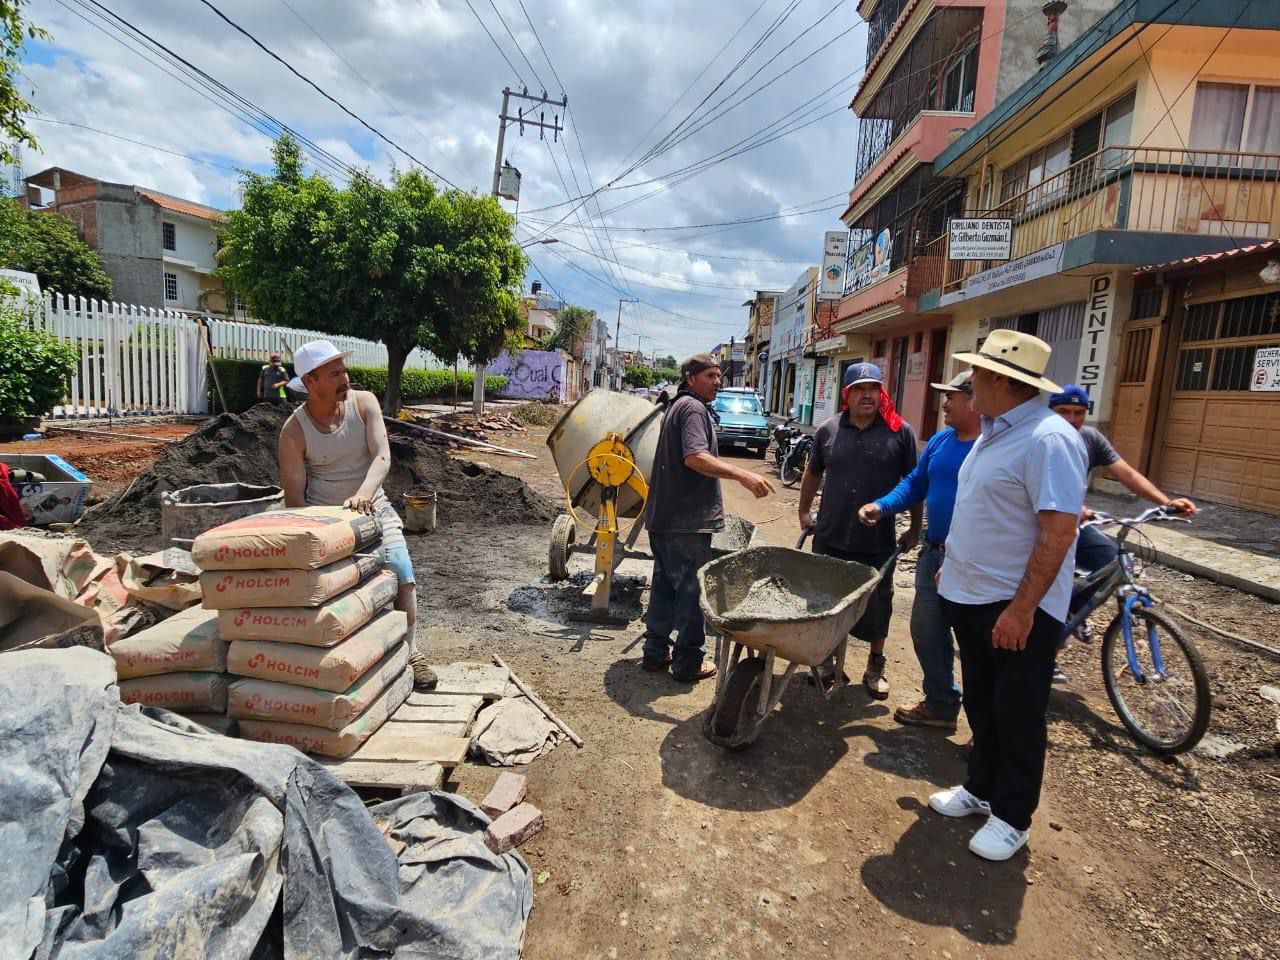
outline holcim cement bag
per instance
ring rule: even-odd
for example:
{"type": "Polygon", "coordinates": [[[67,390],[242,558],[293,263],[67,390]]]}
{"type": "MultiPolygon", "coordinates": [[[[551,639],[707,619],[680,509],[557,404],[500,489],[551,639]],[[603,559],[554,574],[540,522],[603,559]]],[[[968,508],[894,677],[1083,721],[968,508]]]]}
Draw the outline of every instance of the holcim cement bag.
{"type": "Polygon", "coordinates": [[[222,713],[226,711],[228,686],[226,674],[207,672],[173,673],[120,681],[119,688],[121,701],[127,704],[134,703],[165,708],[180,713],[222,713]]]}
{"type": "Polygon", "coordinates": [[[382,567],[381,556],[374,554],[359,554],[315,570],[269,569],[203,572],[200,578],[204,608],[218,610],[242,608],[286,607],[316,607],[367,579],[382,567]]]}
{"type": "Polygon", "coordinates": [[[305,507],[257,514],[229,522],[200,534],[194,541],[192,555],[195,564],[203,570],[315,569],[352,555],[380,539],[380,530],[377,518],[339,507],[305,507]]]}
{"type": "Polygon", "coordinates": [[[311,608],[295,608],[279,607],[222,609],[218,614],[218,634],[225,640],[265,641],[328,647],[341,641],[359,629],[395,599],[399,583],[394,573],[384,570],[358,586],[317,607],[311,608]]]}
{"type": "Polygon", "coordinates": [[[409,652],[407,644],[401,642],[345,691],[335,692],[287,683],[254,679],[238,679],[231,684],[228,701],[228,714],[238,719],[279,720],[337,730],[348,724],[368,708],[403,672],[408,664],[409,652]]]}
{"type": "Polygon", "coordinates": [[[227,659],[227,643],[219,637],[216,611],[192,607],[132,636],[117,640],[109,645],[108,651],[115,660],[118,677],[122,680],[180,672],[204,671],[225,672],[227,659]]]}
{"type": "Polygon", "coordinates": [[[330,648],[266,641],[234,641],[229,648],[228,661],[230,671],[238,676],[300,685],[340,693],[346,690],[403,640],[407,627],[407,614],[397,611],[386,611],[347,639],[330,648]]]}
{"type": "Polygon", "coordinates": [[[258,720],[239,720],[239,733],[242,738],[264,742],[290,745],[301,751],[332,757],[347,757],[381,727],[384,722],[403,704],[413,689],[413,675],[411,670],[406,670],[373,702],[365,712],[338,731],[296,723],[258,720]]]}

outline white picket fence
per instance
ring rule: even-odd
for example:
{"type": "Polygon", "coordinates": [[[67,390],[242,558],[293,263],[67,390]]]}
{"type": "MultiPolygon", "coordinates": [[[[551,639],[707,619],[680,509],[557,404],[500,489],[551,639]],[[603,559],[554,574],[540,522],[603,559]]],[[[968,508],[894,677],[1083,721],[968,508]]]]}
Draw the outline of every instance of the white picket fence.
{"type": "MultiPolygon", "coordinates": [[[[55,419],[83,419],[108,416],[140,416],[162,414],[195,414],[207,412],[208,351],[201,341],[201,326],[196,318],[183,313],[84,298],[51,296],[32,315],[33,325],[77,346],[81,357],[66,404],[55,407],[50,416],[55,419]]],[[[310,340],[327,338],[342,350],[353,350],[352,366],[386,366],[386,346],[372,341],[284,327],[211,319],[206,321],[209,345],[215,357],[267,361],[271,353],[283,353],[287,367],[293,350],[310,340]]],[[[441,369],[449,366],[425,351],[415,350],[406,362],[406,368],[441,369]]]]}

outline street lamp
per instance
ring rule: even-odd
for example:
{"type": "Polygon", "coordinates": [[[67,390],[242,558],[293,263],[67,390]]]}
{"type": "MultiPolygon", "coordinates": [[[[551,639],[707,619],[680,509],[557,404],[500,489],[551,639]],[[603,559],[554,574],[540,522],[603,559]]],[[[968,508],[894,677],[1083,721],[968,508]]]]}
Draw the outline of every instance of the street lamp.
{"type": "Polygon", "coordinates": [[[531,241],[520,245],[521,249],[534,245],[547,245],[559,243],[558,238],[544,238],[531,241]]]}

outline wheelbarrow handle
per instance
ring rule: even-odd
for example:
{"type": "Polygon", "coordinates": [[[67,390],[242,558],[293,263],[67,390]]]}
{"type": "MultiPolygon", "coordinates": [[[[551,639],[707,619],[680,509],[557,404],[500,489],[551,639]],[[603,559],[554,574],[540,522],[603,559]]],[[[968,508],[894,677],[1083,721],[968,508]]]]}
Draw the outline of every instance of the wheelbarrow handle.
{"type": "Polygon", "coordinates": [[[813,527],[806,527],[802,532],[796,544],[796,549],[801,550],[803,549],[805,542],[813,531],[813,527]]]}
{"type": "Polygon", "coordinates": [[[902,552],[901,548],[897,548],[891,555],[885,563],[879,570],[879,574],[883,578],[893,566],[900,557],[902,552]]]}

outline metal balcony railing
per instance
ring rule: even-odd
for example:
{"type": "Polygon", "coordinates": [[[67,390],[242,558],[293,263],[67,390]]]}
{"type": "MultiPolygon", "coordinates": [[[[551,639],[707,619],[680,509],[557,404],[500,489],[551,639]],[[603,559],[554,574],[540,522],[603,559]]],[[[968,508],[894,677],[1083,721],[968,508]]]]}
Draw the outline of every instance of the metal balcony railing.
{"type": "MultiPolygon", "coordinates": [[[[1280,154],[1111,146],[1073,164],[1053,177],[1029,186],[991,209],[965,212],[964,217],[1012,218],[1011,260],[1097,230],[1117,230],[1227,237],[1241,243],[1280,235],[1280,154]]],[[[997,265],[996,261],[950,261],[946,234],[924,243],[913,259],[909,291],[957,289],[967,277],[997,265]]]]}
{"type": "Polygon", "coordinates": [[[909,0],[882,0],[876,6],[867,22],[868,28],[868,38],[866,62],[870,63],[881,48],[909,0]]]}

